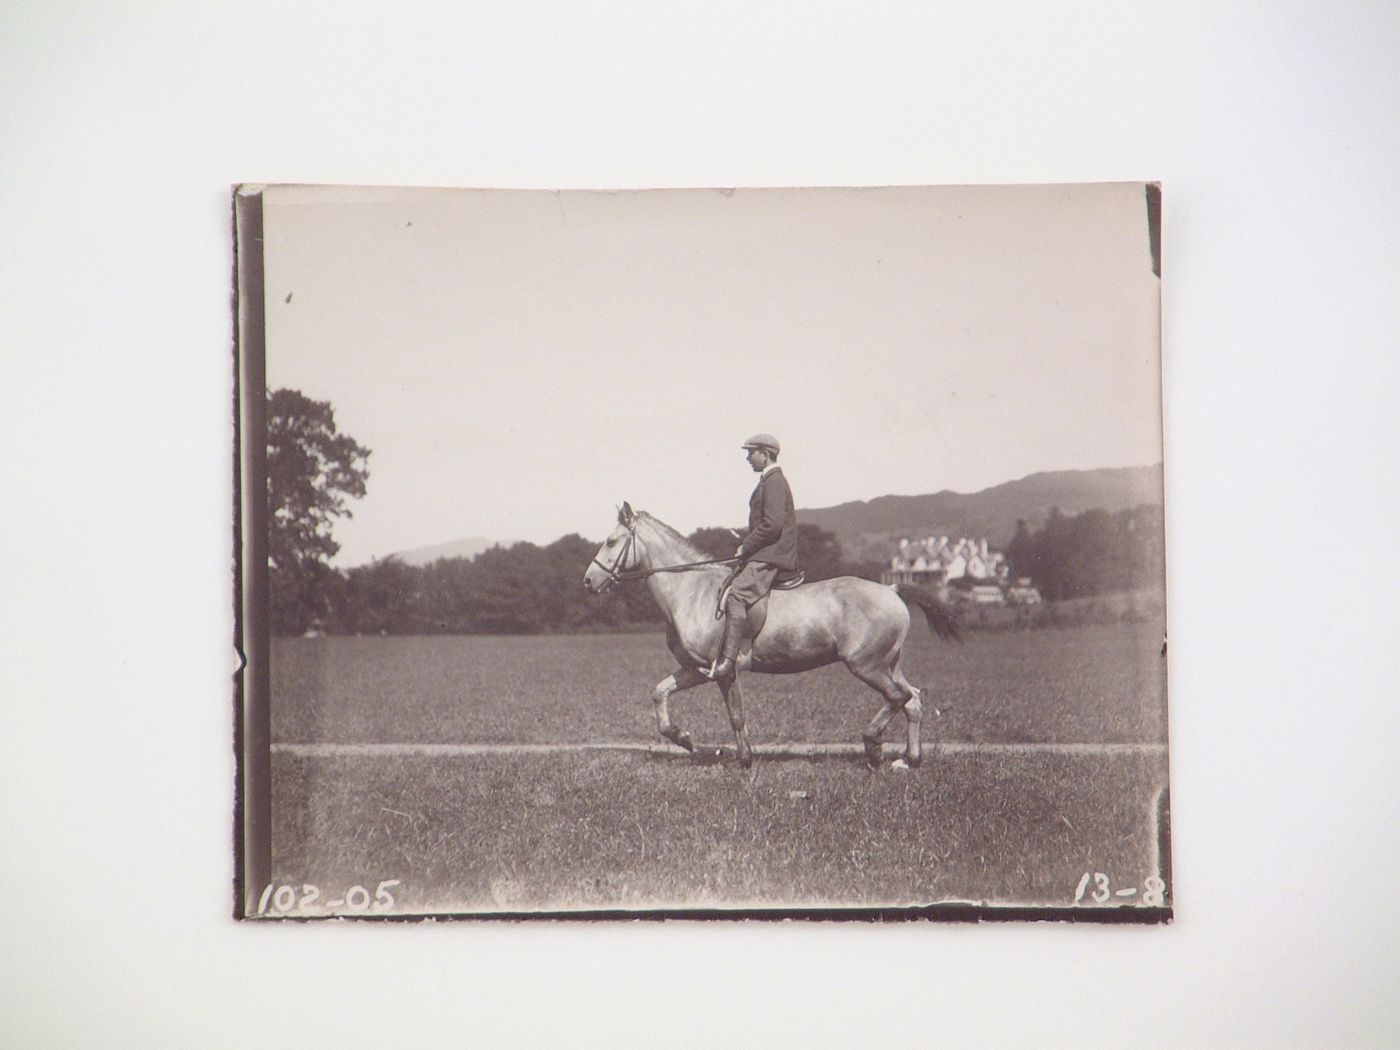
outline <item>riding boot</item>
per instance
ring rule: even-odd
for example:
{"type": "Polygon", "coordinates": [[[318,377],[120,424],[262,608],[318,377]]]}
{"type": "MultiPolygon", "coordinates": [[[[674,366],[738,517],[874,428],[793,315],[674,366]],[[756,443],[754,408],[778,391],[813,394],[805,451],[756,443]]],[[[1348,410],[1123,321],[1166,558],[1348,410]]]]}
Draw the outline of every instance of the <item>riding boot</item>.
{"type": "Polygon", "coordinates": [[[737,657],[741,647],[747,620],[748,608],[740,601],[731,599],[726,605],[726,625],[721,646],[720,658],[710,673],[710,677],[717,680],[732,678],[737,672],[737,657]]]}

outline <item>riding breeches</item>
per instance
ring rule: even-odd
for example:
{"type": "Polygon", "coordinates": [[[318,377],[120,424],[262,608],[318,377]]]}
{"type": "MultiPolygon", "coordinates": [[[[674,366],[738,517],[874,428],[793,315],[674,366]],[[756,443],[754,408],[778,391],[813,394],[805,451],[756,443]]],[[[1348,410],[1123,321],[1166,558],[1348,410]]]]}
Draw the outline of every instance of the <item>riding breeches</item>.
{"type": "Polygon", "coordinates": [[[763,562],[749,561],[744,564],[731,585],[729,600],[741,602],[745,607],[750,607],[769,593],[779,570],[776,566],[763,562]]]}

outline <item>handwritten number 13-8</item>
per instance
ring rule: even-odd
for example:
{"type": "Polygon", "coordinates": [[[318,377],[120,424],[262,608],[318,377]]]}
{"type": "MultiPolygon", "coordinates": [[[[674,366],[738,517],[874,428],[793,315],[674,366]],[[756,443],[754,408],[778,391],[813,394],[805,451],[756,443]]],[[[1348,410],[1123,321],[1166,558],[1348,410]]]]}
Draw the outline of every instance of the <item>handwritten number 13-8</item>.
{"type": "MultiPolygon", "coordinates": [[[[1085,872],[1077,887],[1073,903],[1078,904],[1085,900],[1087,894],[1089,899],[1098,904],[1106,904],[1115,896],[1108,875],[1101,872],[1085,872]]],[[[1143,903],[1149,906],[1163,906],[1164,900],[1165,882],[1154,874],[1143,881],[1143,903]]],[[[1117,896],[1131,896],[1137,893],[1136,887],[1129,887],[1118,891],[1117,896]]]]}

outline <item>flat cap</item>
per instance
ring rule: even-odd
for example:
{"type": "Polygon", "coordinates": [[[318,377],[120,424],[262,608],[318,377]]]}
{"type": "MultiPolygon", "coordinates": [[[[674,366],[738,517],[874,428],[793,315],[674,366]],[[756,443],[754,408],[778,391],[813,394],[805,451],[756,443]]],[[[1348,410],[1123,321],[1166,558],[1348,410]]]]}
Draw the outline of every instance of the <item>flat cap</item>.
{"type": "Polygon", "coordinates": [[[776,454],[780,452],[780,446],[778,440],[770,434],[760,433],[749,438],[741,447],[745,449],[760,448],[766,448],[776,454]]]}

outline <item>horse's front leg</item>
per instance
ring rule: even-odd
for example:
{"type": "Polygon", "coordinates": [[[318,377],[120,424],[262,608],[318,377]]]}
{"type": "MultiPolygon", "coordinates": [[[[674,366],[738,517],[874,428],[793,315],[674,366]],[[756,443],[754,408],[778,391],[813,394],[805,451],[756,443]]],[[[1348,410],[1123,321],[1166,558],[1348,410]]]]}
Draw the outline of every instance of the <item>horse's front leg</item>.
{"type": "Polygon", "coordinates": [[[742,692],[737,676],[719,682],[735,736],[739,765],[748,768],[752,762],[752,753],[747,737],[742,692]]]}
{"type": "Polygon", "coordinates": [[[676,692],[694,687],[709,680],[695,668],[681,667],[671,675],[656,684],[652,695],[659,733],[666,739],[692,753],[695,746],[689,734],[672,721],[668,707],[668,700],[676,692]]]}
{"type": "Polygon", "coordinates": [[[907,740],[904,761],[909,768],[918,768],[922,761],[920,730],[923,713],[922,695],[925,691],[912,686],[912,695],[903,708],[907,723],[907,740]]]}

